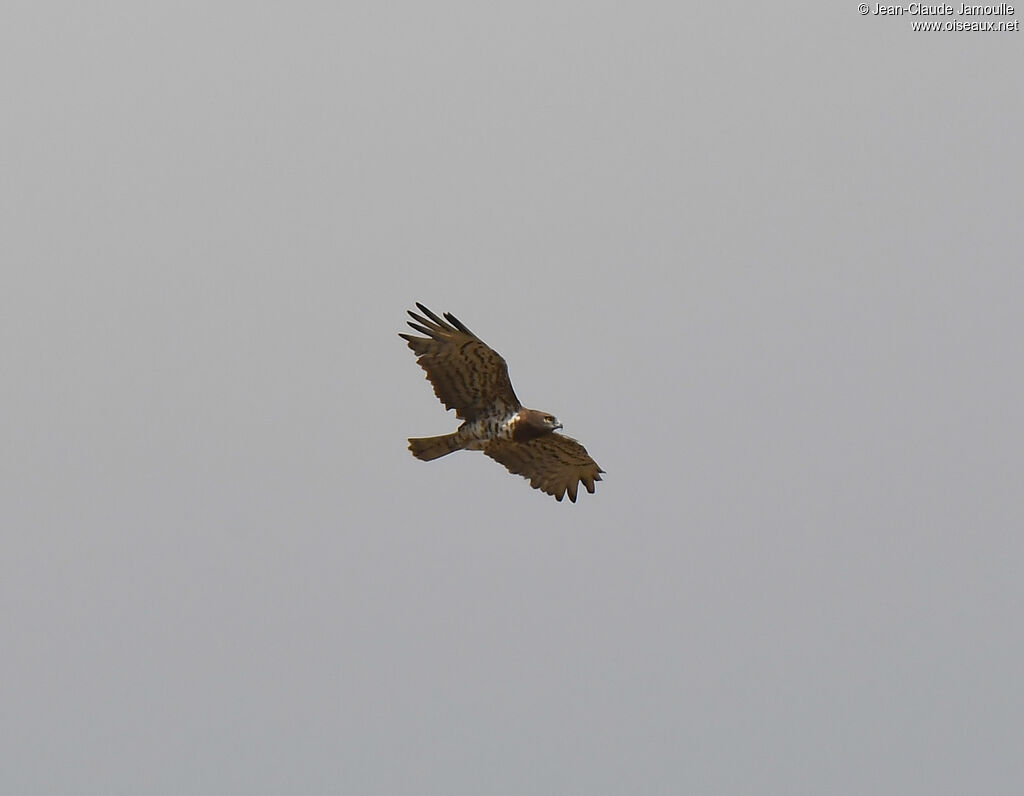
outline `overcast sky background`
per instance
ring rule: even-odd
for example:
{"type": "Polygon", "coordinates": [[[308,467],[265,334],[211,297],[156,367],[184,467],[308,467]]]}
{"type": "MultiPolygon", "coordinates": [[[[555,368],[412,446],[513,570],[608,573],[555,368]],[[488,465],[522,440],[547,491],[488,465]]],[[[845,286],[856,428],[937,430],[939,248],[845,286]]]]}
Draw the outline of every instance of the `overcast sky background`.
{"type": "Polygon", "coordinates": [[[0,791],[7,794],[546,794],[989,794],[1019,792],[1024,776],[1022,453],[1024,33],[912,33],[911,18],[863,17],[853,1],[834,4],[388,3],[7,3],[0,17],[2,345],[0,791]],[[559,504],[475,452],[424,464],[407,453],[405,439],[454,429],[398,334],[415,300],[456,315],[506,357],[520,399],[557,415],[608,472],[595,495],[559,504]]]}

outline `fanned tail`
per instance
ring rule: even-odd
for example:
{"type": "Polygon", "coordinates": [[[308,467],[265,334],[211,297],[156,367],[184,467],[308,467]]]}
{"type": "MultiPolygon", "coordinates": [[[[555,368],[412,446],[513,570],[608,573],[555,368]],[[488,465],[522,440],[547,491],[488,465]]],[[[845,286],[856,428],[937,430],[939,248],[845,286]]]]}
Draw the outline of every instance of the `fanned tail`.
{"type": "Polygon", "coordinates": [[[416,458],[425,461],[431,461],[463,448],[457,439],[457,432],[449,434],[424,438],[409,438],[409,449],[416,458]]]}

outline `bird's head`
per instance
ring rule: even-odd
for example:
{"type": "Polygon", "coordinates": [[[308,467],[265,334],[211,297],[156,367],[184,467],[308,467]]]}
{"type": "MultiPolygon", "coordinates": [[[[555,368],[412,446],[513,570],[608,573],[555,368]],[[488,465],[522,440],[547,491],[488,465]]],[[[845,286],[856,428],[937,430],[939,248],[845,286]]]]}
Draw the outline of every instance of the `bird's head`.
{"type": "Polygon", "coordinates": [[[524,409],[519,412],[519,418],[515,438],[522,440],[536,438],[562,428],[562,424],[552,414],[533,409],[524,409]]]}
{"type": "Polygon", "coordinates": [[[545,424],[553,431],[556,429],[562,429],[563,425],[559,422],[555,416],[551,415],[545,415],[544,420],[545,424]]]}

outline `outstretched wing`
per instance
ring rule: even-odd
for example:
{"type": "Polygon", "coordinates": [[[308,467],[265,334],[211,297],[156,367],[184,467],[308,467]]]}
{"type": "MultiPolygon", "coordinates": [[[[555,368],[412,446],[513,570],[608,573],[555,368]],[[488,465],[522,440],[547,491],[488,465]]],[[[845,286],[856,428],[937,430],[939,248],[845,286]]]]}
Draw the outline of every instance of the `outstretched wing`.
{"type": "Polygon", "coordinates": [[[583,483],[588,493],[594,494],[596,481],[602,480],[600,474],[604,472],[590,456],[582,445],[572,438],[556,433],[551,433],[525,442],[516,442],[501,440],[492,440],[485,445],[484,453],[502,464],[511,472],[529,479],[531,486],[553,496],[560,502],[568,490],[570,502],[576,502],[579,481],[583,483]]]}
{"type": "Polygon", "coordinates": [[[417,362],[425,370],[437,396],[447,409],[455,409],[457,416],[465,421],[483,417],[508,415],[519,410],[521,406],[512,388],[505,360],[450,313],[444,313],[444,321],[423,305],[417,302],[417,306],[426,318],[411,311],[407,312],[416,322],[408,322],[409,326],[428,337],[418,337],[407,334],[400,334],[417,356],[417,362]]]}

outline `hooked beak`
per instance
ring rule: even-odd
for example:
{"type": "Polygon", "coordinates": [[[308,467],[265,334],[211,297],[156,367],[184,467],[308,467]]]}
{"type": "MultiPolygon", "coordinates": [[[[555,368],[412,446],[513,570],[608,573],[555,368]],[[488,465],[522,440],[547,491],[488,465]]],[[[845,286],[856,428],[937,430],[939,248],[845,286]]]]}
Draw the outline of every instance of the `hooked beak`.
{"type": "Polygon", "coordinates": [[[557,422],[553,425],[553,429],[562,429],[563,425],[559,422],[557,422]]]}

